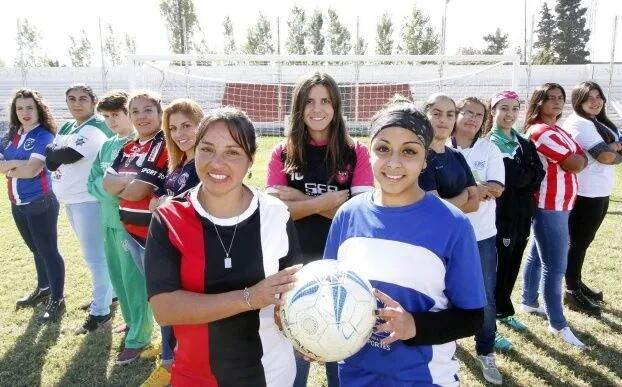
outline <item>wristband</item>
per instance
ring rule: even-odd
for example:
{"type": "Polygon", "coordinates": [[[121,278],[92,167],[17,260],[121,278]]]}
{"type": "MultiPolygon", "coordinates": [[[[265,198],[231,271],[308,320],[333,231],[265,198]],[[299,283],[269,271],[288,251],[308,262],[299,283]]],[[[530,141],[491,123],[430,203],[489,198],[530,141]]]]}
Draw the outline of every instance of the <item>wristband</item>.
{"type": "Polygon", "coordinates": [[[243,296],[244,300],[248,306],[250,310],[254,310],[254,309],[250,301],[250,289],[249,291],[248,287],[245,287],[243,291],[243,296]]]}

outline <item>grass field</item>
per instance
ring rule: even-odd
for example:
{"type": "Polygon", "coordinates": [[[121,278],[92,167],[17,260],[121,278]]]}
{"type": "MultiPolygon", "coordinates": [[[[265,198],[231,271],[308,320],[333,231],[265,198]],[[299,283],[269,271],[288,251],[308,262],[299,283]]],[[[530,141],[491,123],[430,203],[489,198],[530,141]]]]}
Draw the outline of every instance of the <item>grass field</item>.
{"type": "MultiPolygon", "coordinates": [[[[95,386],[107,385],[137,386],[148,376],[154,366],[153,362],[141,360],[126,366],[115,366],[114,361],[122,336],[111,332],[110,325],[86,336],[75,336],[72,331],[84,321],[84,313],[76,309],[78,305],[90,299],[90,278],[78,246],[62,209],[59,225],[60,247],[66,263],[66,289],[67,311],[59,323],[41,326],[35,321],[42,309],[28,309],[14,310],[15,300],[32,289],[36,285],[33,261],[14,225],[5,189],[1,190],[0,202],[0,332],[0,386],[74,385],[95,386]]],[[[585,353],[569,347],[547,333],[545,319],[528,316],[522,318],[530,327],[526,334],[516,334],[501,326],[500,331],[511,339],[515,347],[510,353],[496,356],[507,385],[535,386],[548,385],[614,386],[622,384],[622,240],[622,168],[618,168],[618,184],[612,197],[609,212],[588,254],[584,270],[584,277],[589,283],[604,289],[606,301],[603,316],[596,319],[567,310],[566,314],[574,331],[591,349],[585,353]]],[[[460,340],[457,356],[461,361],[460,375],[464,386],[485,385],[475,361],[473,339],[460,340]]],[[[262,138],[250,183],[262,188],[270,150],[279,138],[262,138]]],[[[323,386],[324,379],[320,367],[313,367],[309,386],[323,386]]],[[[117,313],[113,324],[122,323],[121,315],[117,313]]]]}

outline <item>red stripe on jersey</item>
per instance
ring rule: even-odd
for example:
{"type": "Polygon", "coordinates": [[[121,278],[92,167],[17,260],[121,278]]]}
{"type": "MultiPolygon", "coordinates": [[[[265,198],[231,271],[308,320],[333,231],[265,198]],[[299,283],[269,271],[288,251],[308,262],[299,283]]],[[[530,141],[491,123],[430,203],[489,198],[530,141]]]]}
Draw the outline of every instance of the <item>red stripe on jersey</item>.
{"type": "Polygon", "coordinates": [[[40,172],[39,177],[39,179],[42,189],[43,194],[46,196],[49,191],[49,182],[47,179],[46,169],[45,168],[40,172]]]}
{"type": "Polygon", "coordinates": [[[567,171],[564,175],[564,184],[565,188],[564,197],[562,205],[562,210],[571,210],[573,206],[574,200],[576,196],[577,191],[576,180],[576,175],[572,173],[567,173],[567,171]]]}
{"type": "Polygon", "coordinates": [[[557,178],[558,170],[557,172],[558,165],[555,163],[547,163],[546,178],[546,186],[544,187],[545,191],[544,206],[545,209],[555,209],[556,205],[555,201],[557,194],[557,184],[558,176],[557,178]]]}
{"type": "MultiPolygon", "coordinates": [[[[179,250],[181,255],[180,270],[181,289],[201,294],[205,293],[206,258],[204,233],[201,221],[192,206],[190,202],[174,202],[157,210],[168,227],[168,237],[172,244],[179,250]],[[195,242],[187,243],[188,239],[195,242]]],[[[211,369],[209,347],[209,331],[208,324],[196,324],[192,325],[174,325],[174,332],[178,343],[175,352],[175,359],[172,370],[172,386],[200,386],[217,387],[218,383],[211,369]]]]}
{"type": "Polygon", "coordinates": [[[7,186],[8,194],[9,198],[11,203],[16,203],[16,199],[13,193],[12,186],[12,178],[10,177],[6,177],[7,186]]]}

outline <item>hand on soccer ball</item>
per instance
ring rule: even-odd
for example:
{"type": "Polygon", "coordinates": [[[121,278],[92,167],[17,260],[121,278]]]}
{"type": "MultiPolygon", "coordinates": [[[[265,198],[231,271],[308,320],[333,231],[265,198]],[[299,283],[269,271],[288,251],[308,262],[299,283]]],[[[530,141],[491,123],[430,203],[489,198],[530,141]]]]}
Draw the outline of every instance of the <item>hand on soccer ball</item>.
{"type": "Polygon", "coordinates": [[[303,266],[299,264],[284,269],[266,278],[253,286],[249,288],[250,296],[250,302],[253,309],[260,309],[271,304],[279,306],[283,306],[283,300],[276,297],[276,296],[289,290],[292,288],[295,281],[294,274],[303,266]]]}
{"type": "Polygon", "coordinates": [[[389,333],[388,337],[384,338],[381,342],[382,345],[389,345],[398,340],[407,340],[416,336],[416,328],[414,319],[411,313],[403,309],[401,305],[386,294],[374,288],[374,294],[378,300],[382,302],[385,307],[377,310],[377,316],[385,322],[376,325],[376,331],[389,333]]]}

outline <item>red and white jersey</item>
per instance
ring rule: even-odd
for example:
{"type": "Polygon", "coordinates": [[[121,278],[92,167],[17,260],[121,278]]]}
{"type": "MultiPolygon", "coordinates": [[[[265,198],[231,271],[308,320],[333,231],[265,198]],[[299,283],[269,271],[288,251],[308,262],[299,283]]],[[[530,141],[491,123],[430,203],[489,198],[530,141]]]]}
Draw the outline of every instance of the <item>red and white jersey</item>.
{"type": "Polygon", "coordinates": [[[562,169],[560,163],[573,154],[583,154],[581,147],[574,141],[570,135],[557,125],[553,126],[543,123],[538,123],[531,126],[527,131],[530,139],[536,148],[546,174],[535,196],[538,208],[559,211],[568,211],[573,209],[578,189],[577,178],[576,174],[562,169]]]}

